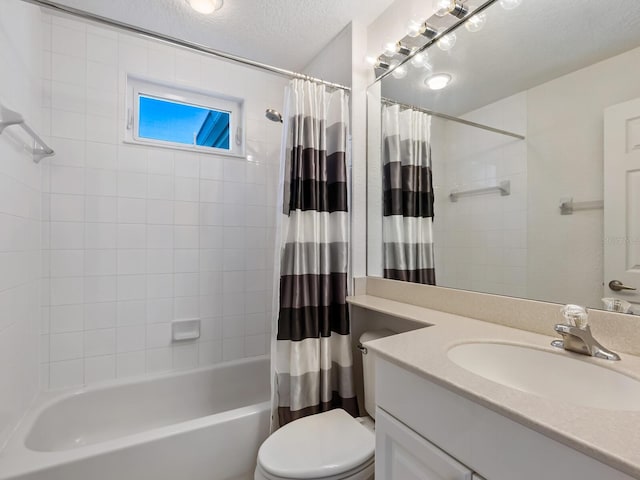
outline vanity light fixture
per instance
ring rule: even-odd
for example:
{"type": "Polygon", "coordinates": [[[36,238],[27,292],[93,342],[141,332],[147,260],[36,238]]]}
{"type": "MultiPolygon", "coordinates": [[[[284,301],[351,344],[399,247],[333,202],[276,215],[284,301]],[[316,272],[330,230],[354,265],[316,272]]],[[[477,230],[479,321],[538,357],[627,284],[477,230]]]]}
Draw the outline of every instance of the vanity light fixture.
{"type": "Polygon", "coordinates": [[[438,47],[443,51],[449,51],[455,46],[457,39],[455,32],[452,32],[440,38],[437,42],[438,47]]]}
{"type": "Polygon", "coordinates": [[[408,72],[408,69],[406,65],[400,65],[399,67],[399,63],[398,61],[395,61],[391,62],[390,67],[392,70],[391,74],[394,78],[398,79],[402,79],[406,77],[408,72]]]}
{"type": "Polygon", "coordinates": [[[410,62],[413,67],[418,68],[426,68],[430,69],[430,65],[428,61],[428,54],[425,52],[419,52],[412,57],[410,62]]]}
{"type": "Polygon", "coordinates": [[[413,50],[409,47],[405,45],[401,42],[397,42],[395,46],[395,52],[400,55],[407,56],[411,54],[413,50]]]}
{"type": "Polygon", "coordinates": [[[414,17],[407,23],[407,27],[406,32],[407,36],[414,38],[418,37],[421,33],[421,29],[422,29],[425,22],[424,18],[418,18],[414,17]]]}
{"type": "Polygon", "coordinates": [[[435,0],[435,15],[442,17],[447,16],[445,15],[450,14],[460,19],[464,18],[469,12],[469,9],[465,5],[460,2],[456,0],[435,0]]]}
{"type": "Polygon", "coordinates": [[[385,42],[382,46],[383,54],[389,57],[395,56],[396,52],[396,48],[397,44],[396,42],[388,41],[389,42],[385,42]]]}
{"type": "Polygon", "coordinates": [[[187,3],[196,11],[203,14],[210,14],[223,7],[223,0],[186,0],[187,3]]]}
{"type": "Polygon", "coordinates": [[[424,82],[427,87],[431,90],[440,90],[448,86],[452,80],[452,76],[447,73],[440,73],[438,74],[432,75],[426,78],[424,82]]]}
{"type": "Polygon", "coordinates": [[[500,0],[500,6],[506,10],[512,10],[518,7],[522,2],[522,0],[500,0]]]}
{"type": "Polygon", "coordinates": [[[474,15],[469,18],[465,23],[465,28],[470,32],[474,33],[479,31],[483,28],[486,23],[487,15],[484,11],[479,13],[474,15]]]}
{"type": "Polygon", "coordinates": [[[382,57],[383,56],[375,57],[371,56],[367,56],[366,58],[365,56],[365,62],[371,66],[375,68],[380,68],[385,70],[389,69],[390,65],[389,61],[382,57]]]}

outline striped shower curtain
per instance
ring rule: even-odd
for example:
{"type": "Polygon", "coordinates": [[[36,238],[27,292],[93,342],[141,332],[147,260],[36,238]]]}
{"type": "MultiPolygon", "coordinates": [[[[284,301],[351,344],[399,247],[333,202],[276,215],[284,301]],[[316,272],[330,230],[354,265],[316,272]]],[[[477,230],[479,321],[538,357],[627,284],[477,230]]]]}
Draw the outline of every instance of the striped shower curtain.
{"type": "Polygon", "coordinates": [[[402,111],[398,105],[383,106],[382,118],[384,214],[383,222],[384,278],[435,285],[435,269],[433,247],[433,211],[434,197],[432,181],[430,138],[431,117],[424,113],[409,109],[402,111]]]}
{"type": "Polygon", "coordinates": [[[323,86],[306,81],[295,80],[287,87],[281,173],[283,214],[278,231],[280,255],[279,293],[277,297],[277,335],[272,345],[272,363],[275,369],[274,382],[274,428],[301,417],[335,408],[342,408],[356,416],[358,412],[353,380],[349,314],[346,299],[348,279],[349,233],[347,150],[348,140],[348,96],[342,89],[330,92],[323,86]]]}

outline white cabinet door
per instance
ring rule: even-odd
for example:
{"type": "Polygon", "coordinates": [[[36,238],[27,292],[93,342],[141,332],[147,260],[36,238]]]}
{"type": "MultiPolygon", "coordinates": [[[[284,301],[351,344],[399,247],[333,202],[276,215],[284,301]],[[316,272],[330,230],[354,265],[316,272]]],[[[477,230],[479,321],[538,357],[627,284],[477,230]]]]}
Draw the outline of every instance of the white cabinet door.
{"type": "Polygon", "coordinates": [[[471,480],[473,472],[382,410],[377,408],[376,415],[376,459],[375,474],[376,480],[471,480]]]}

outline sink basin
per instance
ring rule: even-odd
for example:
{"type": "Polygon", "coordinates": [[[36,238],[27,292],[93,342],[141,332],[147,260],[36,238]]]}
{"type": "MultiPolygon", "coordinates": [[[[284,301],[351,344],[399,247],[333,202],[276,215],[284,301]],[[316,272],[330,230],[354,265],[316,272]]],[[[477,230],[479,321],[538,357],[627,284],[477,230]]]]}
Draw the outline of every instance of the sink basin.
{"type": "Polygon", "coordinates": [[[628,376],[584,360],[561,354],[520,346],[496,343],[471,343],[455,346],[448,351],[448,358],[461,367],[475,374],[502,385],[543,397],[582,406],[610,410],[640,411],[640,382],[628,376]]]}

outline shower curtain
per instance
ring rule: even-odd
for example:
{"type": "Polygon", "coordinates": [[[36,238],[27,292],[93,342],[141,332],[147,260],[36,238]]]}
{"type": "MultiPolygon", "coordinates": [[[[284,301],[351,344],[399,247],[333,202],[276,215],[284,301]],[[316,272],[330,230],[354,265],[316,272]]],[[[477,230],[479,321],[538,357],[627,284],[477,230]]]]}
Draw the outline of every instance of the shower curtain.
{"type": "Polygon", "coordinates": [[[346,299],[348,284],[349,242],[348,182],[348,96],[342,89],[330,92],[325,87],[308,81],[293,80],[287,88],[280,177],[281,181],[280,203],[282,210],[276,237],[279,250],[275,266],[278,289],[274,294],[274,329],[277,333],[272,344],[274,411],[272,429],[301,417],[340,407],[355,416],[358,412],[353,380],[349,314],[346,299]]]}
{"type": "Polygon", "coordinates": [[[435,269],[433,247],[433,235],[434,197],[432,181],[430,138],[431,117],[424,113],[409,109],[402,111],[398,105],[383,106],[382,117],[384,215],[383,222],[383,236],[384,278],[435,285],[435,269]]]}

